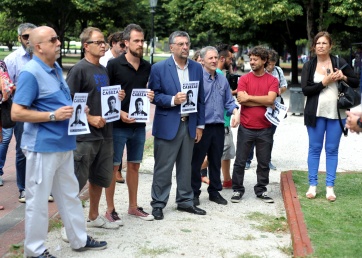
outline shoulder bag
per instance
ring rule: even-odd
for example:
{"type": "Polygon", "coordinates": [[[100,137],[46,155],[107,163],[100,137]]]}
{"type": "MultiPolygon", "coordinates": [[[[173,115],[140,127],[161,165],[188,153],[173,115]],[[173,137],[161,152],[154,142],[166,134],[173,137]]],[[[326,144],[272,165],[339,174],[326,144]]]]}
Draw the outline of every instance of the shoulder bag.
{"type": "MultiPolygon", "coordinates": [[[[347,136],[348,132],[348,129],[344,128],[341,118],[339,109],[349,109],[354,107],[360,104],[361,102],[361,96],[357,89],[355,89],[349,86],[345,81],[341,80],[339,81],[338,82],[338,90],[337,107],[337,111],[340,125],[342,129],[344,135],[347,136]]],[[[341,70],[343,70],[348,64],[343,65],[340,69],[339,66],[339,59],[337,56],[337,67],[341,70]]]]}
{"type": "Polygon", "coordinates": [[[10,97],[7,101],[3,101],[1,104],[1,119],[2,127],[6,129],[7,128],[11,128],[15,126],[15,122],[11,120],[11,114],[12,100],[10,97]]]}

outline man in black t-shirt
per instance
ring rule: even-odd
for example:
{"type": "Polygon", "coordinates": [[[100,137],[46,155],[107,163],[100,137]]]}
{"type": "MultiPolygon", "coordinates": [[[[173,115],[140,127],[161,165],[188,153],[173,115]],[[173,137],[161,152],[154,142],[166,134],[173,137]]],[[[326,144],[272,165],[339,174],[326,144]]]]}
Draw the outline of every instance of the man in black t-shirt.
{"type": "MultiPolygon", "coordinates": [[[[139,166],[142,161],[145,139],[145,123],[136,123],[135,118],[128,118],[128,114],[130,105],[131,94],[133,89],[143,89],[147,88],[148,79],[150,72],[151,66],[147,61],[143,60],[143,52],[144,34],[142,28],[138,25],[134,24],[130,24],[124,29],[123,36],[128,52],[108,62],[107,68],[110,79],[110,85],[120,85],[126,94],[125,98],[122,102],[121,111],[121,120],[113,122],[113,135],[114,143],[113,172],[115,176],[120,167],[125,146],[127,146],[127,181],[129,196],[129,205],[128,214],[133,215],[144,220],[153,220],[153,216],[149,214],[139,207],[137,203],[138,177],[139,166]]],[[[106,194],[114,195],[114,184],[106,190],[106,194]]],[[[148,97],[152,102],[154,94],[152,90],[148,93],[148,97]]]]}

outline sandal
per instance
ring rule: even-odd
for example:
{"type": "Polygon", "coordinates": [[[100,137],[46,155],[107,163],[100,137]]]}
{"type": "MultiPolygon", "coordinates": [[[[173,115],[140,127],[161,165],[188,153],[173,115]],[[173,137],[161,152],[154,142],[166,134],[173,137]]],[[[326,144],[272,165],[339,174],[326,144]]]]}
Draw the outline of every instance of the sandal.
{"type": "Polygon", "coordinates": [[[4,206],[0,206],[0,210],[4,210],[4,206]]]}
{"type": "Polygon", "coordinates": [[[314,199],[316,196],[316,186],[310,186],[306,194],[306,197],[309,199],[314,199]]]}
{"type": "Polygon", "coordinates": [[[333,202],[336,200],[336,195],[335,195],[333,187],[326,187],[326,197],[328,201],[333,202]]]}

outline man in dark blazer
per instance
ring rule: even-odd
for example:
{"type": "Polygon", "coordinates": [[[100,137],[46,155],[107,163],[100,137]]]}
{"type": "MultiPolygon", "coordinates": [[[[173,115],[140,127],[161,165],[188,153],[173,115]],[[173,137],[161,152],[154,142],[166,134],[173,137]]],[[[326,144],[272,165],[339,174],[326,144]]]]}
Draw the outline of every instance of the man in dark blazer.
{"type": "Polygon", "coordinates": [[[157,63],[152,66],[149,81],[149,88],[154,91],[155,95],[153,102],[156,106],[152,133],[154,137],[154,157],[155,161],[152,188],[152,197],[151,206],[153,207],[152,214],[157,221],[163,219],[163,209],[167,204],[170,192],[172,181],[172,171],[176,161],[176,169],[177,191],[176,196],[177,210],[191,213],[199,215],[205,215],[206,211],[194,206],[193,200],[194,196],[191,186],[191,162],[194,143],[200,141],[205,123],[205,114],[203,80],[203,71],[200,64],[188,59],[190,44],[190,39],[188,34],[183,31],[175,31],[170,35],[169,40],[170,49],[172,56],[166,60],[157,63]],[[188,114],[180,114],[181,104],[186,101],[186,95],[181,89],[183,83],[190,81],[199,81],[197,112],[188,114]]]}

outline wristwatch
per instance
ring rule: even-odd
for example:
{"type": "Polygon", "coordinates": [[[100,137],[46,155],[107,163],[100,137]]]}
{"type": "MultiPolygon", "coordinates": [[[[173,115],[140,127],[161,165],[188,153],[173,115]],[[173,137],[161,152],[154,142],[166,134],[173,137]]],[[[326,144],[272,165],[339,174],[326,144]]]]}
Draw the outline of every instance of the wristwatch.
{"type": "Polygon", "coordinates": [[[49,116],[49,120],[53,122],[54,121],[56,121],[56,117],[54,112],[51,112],[49,116]]]}
{"type": "Polygon", "coordinates": [[[361,128],[362,128],[362,120],[361,122],[362,118],[361,116],[357,121],[357,125],[361,128]]]}

